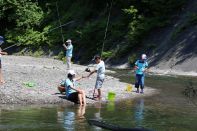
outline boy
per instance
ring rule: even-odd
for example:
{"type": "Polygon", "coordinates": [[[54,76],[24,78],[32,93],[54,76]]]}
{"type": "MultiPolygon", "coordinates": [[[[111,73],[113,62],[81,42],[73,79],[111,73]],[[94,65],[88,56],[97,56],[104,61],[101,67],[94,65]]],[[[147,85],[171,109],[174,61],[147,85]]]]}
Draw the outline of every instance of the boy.
{"type": "Polygon", "coordinates": [[[105,77],[105,65],[104,61],[102,61],[100,56],[98,55],[97,54],[94,58],[95,61],[97,65],[95,70],[90,72],[91,73],[87,76],[90,77],[93,73],[97,72],[97,77],[95,86],[93,96],[94,97],[95,90],[96,88],[98,92],[98,96],[95,98],[100,99],[101,99],[101,88],[103,84],[105,77]]]}

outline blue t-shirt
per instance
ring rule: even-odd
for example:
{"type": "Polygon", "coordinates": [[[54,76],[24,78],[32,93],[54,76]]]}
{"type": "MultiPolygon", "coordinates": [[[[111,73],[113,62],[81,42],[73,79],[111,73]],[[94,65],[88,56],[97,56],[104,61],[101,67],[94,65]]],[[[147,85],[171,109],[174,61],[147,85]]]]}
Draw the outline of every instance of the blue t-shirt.
{"type": "Polygon", "coordinates": [[[71,43],[69,46],[68,44],[68,49],[66,51],[66,56],[68,57],[72,57],[73,47],[73,45],[71,43]]]}
{"type": "Polygon", "coordinates": [[[147,64],[146,60],[137,60],[135,63],[135,65],[139,68],[137,69],[136,70],[136,74],[144,74],[145,67],[146,69],[148,66],[148,62],[147,64]]]}
{"type": "Polygon", "coordinates": [[[69,95],[75,92],[77,92],[70,87],[73,87],[75,86],[75,82],[70,80],[71,79],[66,79],[64,83],[65,88],[66,92],[66,97],[69,97],[69,95]]]}

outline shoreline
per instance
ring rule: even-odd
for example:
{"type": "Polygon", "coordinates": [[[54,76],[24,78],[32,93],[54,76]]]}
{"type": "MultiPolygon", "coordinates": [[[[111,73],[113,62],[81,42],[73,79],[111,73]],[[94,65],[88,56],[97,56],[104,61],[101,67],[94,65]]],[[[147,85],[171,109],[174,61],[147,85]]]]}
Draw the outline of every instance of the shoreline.
{"type": "MultiPolygon", "coordinates": [[[[57,89],[57,85],[61,82],[61,79],[65,79],[67,71],[66,69],[66,65],[61,61],[48,58],[35,58],[27,56],[4,56],[2,62],[3,67],[2,69],[4,78],[6,83],[0,86],[0,105],[6,105],[4,104],[11,105],[32,105],[53,104],[55,105],[62,104],[70,105],[74,103],[67,100],[63,99],[64,95],[60,94],[57,89]],[[34,84],[32,87],[27,85],[28,82],[34,84]]],[[[127,87],[128,83],[120,82],[118,78],[115,78],[110,76],[106,76],[106,80],[102,88],[102,94],[103,98],[101,102],[105,103],[108,102],[107,98],[108,92],[115,92],[116,96],[115,102],[123,100],[149,96],[157,93],[156,89],[148,87],[145,88],[145,94],[140,94],[133,92],[129,92],[125,91],[126,87],[127,87]]],[[[87,96],[91,98],[94,87],[96,79],[96,73],[89,78],[82,79],[78,84],[81,89],[85,90],[87,96]]],[[[73,68],[76,71],[77,75],[82,75],[82,74],[86,76],[88,73],[84,71],[86,66],[72,64],[73,68]]],[[[95,100],[87,99],[87,104],[92,104],[96,102],[95,100]]],[[[108,73],[113,71],[107,70],[108,73]]]]}

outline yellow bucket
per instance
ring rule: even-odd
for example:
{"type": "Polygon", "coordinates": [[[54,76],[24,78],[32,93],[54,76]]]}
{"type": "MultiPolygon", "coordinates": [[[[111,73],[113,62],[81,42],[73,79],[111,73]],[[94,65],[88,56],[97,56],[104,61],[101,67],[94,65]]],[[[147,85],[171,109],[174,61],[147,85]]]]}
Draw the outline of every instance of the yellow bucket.
{"type": "Polygon", "coordinates": [[[126,88],[127,93],[128,92],[131,92],[132,90],[132,85],[130,84],[128,84],[126,88]]]}
{"type": "Polygon", "coordinates": [[[111,101],[115,100],[115,98],[116,94],[113,92],[108,92],[108,100],[111,101]]]}

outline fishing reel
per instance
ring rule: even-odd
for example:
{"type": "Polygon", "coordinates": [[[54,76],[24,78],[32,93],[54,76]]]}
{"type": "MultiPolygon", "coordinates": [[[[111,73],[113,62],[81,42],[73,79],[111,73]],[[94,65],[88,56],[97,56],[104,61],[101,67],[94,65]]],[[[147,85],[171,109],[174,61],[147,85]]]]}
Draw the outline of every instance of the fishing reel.
{"type": "Polygon", "coordinates": [[[90,68],[88,67],[84,70],[87,72],[91,72],[90,68]]]}

